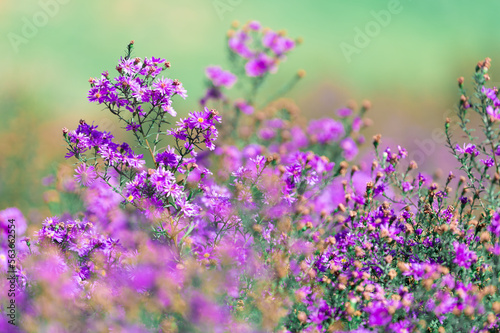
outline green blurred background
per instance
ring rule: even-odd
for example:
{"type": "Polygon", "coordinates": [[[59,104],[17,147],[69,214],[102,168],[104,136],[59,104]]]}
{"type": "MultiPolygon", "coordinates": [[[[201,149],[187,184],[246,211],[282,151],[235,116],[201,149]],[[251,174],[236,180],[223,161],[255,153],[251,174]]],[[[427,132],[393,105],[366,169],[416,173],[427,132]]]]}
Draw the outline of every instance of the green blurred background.
{"type": "Polygon", "coordinates": [[[16,205],[34,220],[45,214],[40,178],[64,160],[65,149],[61,136],[61,127],[74,129],[81,118],[115,132],[121,132],[115,121],[96,105],[87,103],[88,77],[98,75],[105,69],[112,70],[130,40],[135,40],[135,56],[164,56],[173,64],[169,76],[182,81],[190,97],[185,101],[177,100],[174,106],[182,114],[198,108],[198,100],[203,92],[204,68],[212,64],[226,65],[226,33],[234,19],[243,22],[254,19],[275,30],[285,29],[290,37],[303,37],[304,43],[289,56],[266,87],[271,88],[295,74],[298,69],[305,69],[308,75],[287,95],[297,101],[304,114],[311,118],[331,115],[351,99],[361,103],[364,98],[373,101],[369,116],[374,120],[374,126],[367,134],[382,133],[389,143],[398,143],[424,152],[419,164],[428,170],[448,165],[441,148],[433,148],[420,144],[435,130],[442,128],[444,112],[453,108],[457,100],[456,78],[460,76],[471,77],[476,62],[487,57],[492,57],[491,81],[500,80],[500,72],[495,69],[500,49],[497,18],[500,8],[499,1],[431,0],[401,0],[398,14],[392,14],[384,26],[373,27],[374,12],[387,11],[392,1],[361,0],[357,1],[234,0],[148,1],[117,0],[99,1],[58,0],[26,1],[0,0],[0,49],[2,53],[0,64],[0,209],[16,205]],[[369,40],[348,59],[342,51],[341,45],[349,44],[355,47],[356,31],[372,28],[369,40]],[[38,25],[33,31],[27,27],[34,23],[38,25]]]}

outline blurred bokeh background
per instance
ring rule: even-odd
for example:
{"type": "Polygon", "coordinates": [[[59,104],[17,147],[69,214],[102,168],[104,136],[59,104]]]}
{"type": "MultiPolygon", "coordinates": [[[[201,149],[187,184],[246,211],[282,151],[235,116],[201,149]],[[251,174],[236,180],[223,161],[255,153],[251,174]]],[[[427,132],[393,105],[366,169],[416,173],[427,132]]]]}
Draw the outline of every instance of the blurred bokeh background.
{"type": "Polygon", "coordinates": [[[41,178],[65,162],[65,146],[61,136],[61,127],[74,129],[81,118],[117,133],[123,132],[114,120],[98,106],[87,102],[88,77],[98,75],[105,69],[112,70],[130,40],[135,40],[135,56],[164,56],[173,64],[169,76],[182,81],[190,96],[186,101],[176,100],[175,108],[182,114],[198,108],[198,101],[203,91],[204,67],[214,64],[226,65],[226,33],[234,19],[242,23],[255,19],[275,30],[285,29],[290,37],[302,37],[304,41],[280,67],[280,71],[268,83],[268,88],[291,77],[301,68],[308,74],[287,96],[296,100],[306,117],[316,118],[332,114],[350,100],[360,103],[367,98],[373,105],[369,115],[375,124],[366,137],[380,131],[387,143],[405,145],[422,168],[430,170],[451,165],[439,140],[433,139],[443,127],[444,115],[455,107],[458,96],[456,81],[458,76],[470,77],[478,60],[492,57],[491,82],[499,81],[500,37],[496,30],[500,5],[498,1],[435,0],[331,1],[200,0],[180,1],[154,0],[145,1],[121,0],[96,1],[54,0],[26,1],[0,0],[0,78],[0,208],[19,206],[27,216],[38,210],[32,218],[45,215],[41,178]]]}

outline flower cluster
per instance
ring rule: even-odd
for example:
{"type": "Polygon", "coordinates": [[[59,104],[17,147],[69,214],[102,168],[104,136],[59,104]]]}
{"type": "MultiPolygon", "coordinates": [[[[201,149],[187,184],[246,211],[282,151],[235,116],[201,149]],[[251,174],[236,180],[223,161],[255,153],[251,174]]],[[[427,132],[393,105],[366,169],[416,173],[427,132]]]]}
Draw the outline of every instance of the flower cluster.
{"type": "MultiPolygon", "coordinates": [[[[77,129],[70,132],[63,128],[63,133],[69,146],[66,158],[70,158],[74,156],[86,160],[85,153],[94,154],[88,158],[95,157],[100,157],[107,165],[112,166],[118,169],[125,167],[139,169],[144,165],[143,154],[136,154],[126,142],[120,144],[113,142],[113,135],[108,132],[102,132],[98,130],[96,125],[88,125],[85,121],[81,120],[77,129]]],[[[78,181],[81,183],[89,184],[92,180],[96,178],[96,172],[93,166],[81,166],[77,169],[78,181]]]]}
{"type": "Polygon", "coordinates": [[[279,60],[283,59],[286,54],[295,48],[295,41],[287,37],[282,33],[273,31],[269,29],[263,29],[260,23],[256,21],[251,21],[240,29],[235,31],[230,31],[228,43],[231,50],[243,58],[247,60],[245,67],[246,74],[250,77],[255,77],[262,76],[268,73],[276,73],[279,60]]]}
{"type": "MultiPolygon", "coordinates": [[[[380,134],[373,137],[374,158],[367,156],[356,163],[365,139],[361,131],[371,123],[366,116],[370,102],[338,109],[336,118],[305,119],[297,105],[283,96],[303,75],[302,71],[270,100],[261,100],[257,92],[268,74],[277,70],[278,62],[296,46],[294,41],[253,21],[229,33],[230,62],[238,76],[217,66],[207,67],[207,94],[201,100],[202,111],[189,112],[169,129],[164,128],[175,116],[170,99],[175,95],[187,96],[179,81],[158,77],[170,64],[161,58],[131,58],[132,42],[116,68],[120,76],[110,81],[106,71],[100,79],[92,79],[88,100],[102,104],[134,135],[134,145],[114,143],[112,135],[82,121],[75,131],[62,130],[69,152],[66,157],[78,160],[73,174],[62,170],[43,181],[51,188],[44,194],[50,209],[59,211],[36,227],[31,238],[17,239],[19,252],[15,282],[18,309],[23,313],[18,326],[25,332],[51,331],[196,332],[448,332],[497,332],[500,326],[499,266],[500,262],[500,173],[497,158],[500,154],[500,129],[497,125],[498,89],[486,87],[490,59],[478,63],[474,77],[475,94],[469,97],[459,78],[460,99],[456,124],[449,119],[445,123],[446,144],[459,164],[458,176],[452,172],[441,182],[420,171],[403,146],[383,147],[380,134]],[[484,136],[474,138],[469,119],[470,114],[479,115],[484,136]],[[462,145],[453,141],[452,125],[463,131],[467,142],[462,145]],[[237,84],[241,90],[230,97],[221,92],[237,84]],[[220,111],[204,106],[210,101],[222,107],[220,111]]],[[[7,239],[7,219],[16,220],[19,235],[26,233],[26,220],[15,207],[0,211],[0,239],[7,239]]],[[[7,272],[7,241],[0,243],[0,272],[7,272]]],[[[9,331],[8,323],[2,318],[0,330],[9,331]]]]}
{"type": "Polygon", "coordinates": [[[139,123],[145,119],[151,111],[146,109],[145,106],[150,106],[152,110],[157,107],[175,117],[176,113],[172,107],[171,99],[174,95],[178,95],[183,98],[187,98],[187,92],[179,81],[170,79],[163,77],[159,78],[159,74],[165,69],[170,67],[170,63],[163,59],[154,57],[142,59],[140,58],[130,58],[133,42],[128,45],[129,53],[126,57],[122,58],[116,68],[119,75],[110,81],[109,72],[103,72],[100,79],[91,78],[89,80],[91,87],[88,94],[88,98],[90,102],[95,102],[106,105],[113,113],[119,115],[123,108],[129,111],[136,118],[139,123]]]}
{"type": "Polygon", "coordinates": [[[92,274],[106,274],[106,269],[114,265],[117,260],[117,254],[116,250],[120,248],[119,241],[103,235],[97,232],[94,226],[91,222],[74,220],[59,221],[58,217],[50,217],[44,221],[40,230],[35,233],[39,242],[43,244],[47,242],[55,245],[60,248],[62,253],[72,253],[75,257],[75,265],[72,269],[76,275],[74,276],[82,281],[89,279],[92,274]],[[107,259],[105,267],[98,267],[90,258],[100,252],[107,259]]]}
{"type": "Polygon", "coordinates": [[[179,121],[176,128],[169,131],[167,133],[173,136],[178,144],[180,140],[185,142],[184,148],[190,152],[196,147],[204,142],[206,148],[213,151],[215,148],[214,142],[218,136],[218,132],[215,126],[215,123],[221,123],[221,118],[217,111],[206,108],[202,112],[191,112],[188,117],[179,121]]]}

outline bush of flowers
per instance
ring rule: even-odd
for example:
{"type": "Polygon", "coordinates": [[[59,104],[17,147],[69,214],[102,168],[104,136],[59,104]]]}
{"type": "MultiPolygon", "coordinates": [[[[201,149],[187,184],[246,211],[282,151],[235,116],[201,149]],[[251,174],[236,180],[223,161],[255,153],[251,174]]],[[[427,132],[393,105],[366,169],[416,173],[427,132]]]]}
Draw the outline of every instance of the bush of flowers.
{"type": "Polygon", "coordinates": [[[289,38],[284,33],[265,29],[255,20],[228,32],[229,70],[215,65],[206,68],[207,89],[200,101],[200,110],[179,119],[174,108],[188,95],[180,81],[166,77],[171,64],[163,58],[133,57],[134,43],[130,42],[113,75],[106,70],[97,78],[91,78],[88,100],[112,114],[133,139],[133,143],[117,142],[112,133],[99,130],[99,125],[84,120],[61,133],[69,151],[65,157],[74,162],[74,172],[61,171],[45,179],[47,202],[65,201],[57,216],[47,217],[33,235],[26,234],[26,220],[16,207],[0,211],[1,239],[0,255],[2,312],[0,332],[441,332],[499,332],[500,199],[499,138],[500,101],[497,88],[487,86],[490,58],[478,63],[473,76],[472,95],[465,90],[463,77],[459,79],[460,98],[455,118],[444,123],[448,149],[458,161],[457,177],[451,171],[443,184],[433,183],[430,177],[420,172],[403,147],[384,147],[380,134],[372,138],[374,157],[357,158],[359,146],[366,142],[362,130],[371,123],[365,116],[371,103],[339,109],[333,118],[306,120],[292,100],[282,98],[306,73],[301,70],[279,89],[265,83],[301,40],[289,38]],[[478,137],[470,126],[470,118],[481,123],[478,137]],[[457,123],[465,136],[450,132],[451,123],[457,123]],[[16,227],[15,241],[8,236],[12,219],[16,227]],[[15,303],[15,317],[8,308],[15,303]],[[455,142],[454,138],[465,138],[465,142],[455,142]]]}

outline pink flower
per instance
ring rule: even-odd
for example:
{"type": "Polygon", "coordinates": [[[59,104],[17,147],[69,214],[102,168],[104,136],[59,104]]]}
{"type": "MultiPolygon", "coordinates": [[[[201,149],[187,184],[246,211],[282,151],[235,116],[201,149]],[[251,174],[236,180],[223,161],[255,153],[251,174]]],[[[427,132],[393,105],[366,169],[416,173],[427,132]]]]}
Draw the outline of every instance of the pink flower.
{"type": "Polygon", "coordinates": [[[254,107],[249,104],[247,104],[247,102],[243,100],[238,100],[234,104],[237,109],[243,113],[247,114],[248,115],[252,114],[254,111],[254,107]]]}
{"type": "Polygon", "coordinates": [[[245,71],[248,76],[253,77],[262,76],[268,72],[271,73],[275,73],[277,70],[276,60],[270,57],[264,53],[260,53],[257,57],[250,60],[245,66],[245,71]]]}
{"type": "Polygon", "coordinates": [[[219,66],[210,66],[206,68],[205,72],[207,76],[212,82],[214,86],[218,87],[223,86],[228,88],[228,89],[232,87],[237,80],[237,78],[234,74],[229,71],[225,71],[219,66]]]}
{"type": "Polygon", "coordinates": [[[97,173],[95,172],[95,168],[92,166],[87,166],[86,164],[82,164],[74,171],[78,174],[74,176],[76,177],[75,178],[78,183],[84,186],[88,186],[92,184],[97,177],[97,173]]]}

